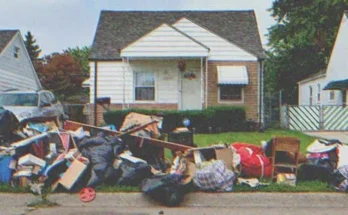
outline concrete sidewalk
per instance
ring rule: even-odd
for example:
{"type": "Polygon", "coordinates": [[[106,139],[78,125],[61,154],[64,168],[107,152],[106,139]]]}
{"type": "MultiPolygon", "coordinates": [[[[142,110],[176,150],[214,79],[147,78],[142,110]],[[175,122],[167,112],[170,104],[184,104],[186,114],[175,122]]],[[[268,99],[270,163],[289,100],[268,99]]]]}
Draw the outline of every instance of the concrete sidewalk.
{"type": "MultiPolygon", "coordinates": [[[[184,200],[178,209],[181,208],[191,209],[195,208],[220,209],[254,208],[265,209],[272,207],[275,209],[284,208],[297,208],[303,210],[307,208],[330,209],[335,209],[348,210],[348,204],[347,206],[348,196],[344,193],[254,193],[235,193],[190,193],[186,195],[184,200]]],[[[143,210],[142,208],[147,209],[152,208],[155,210],[163,208],[167,208],[152,200],[141,193],[97,193],[96,199],[89,203],[84,203],[80,201],[77,194],[52,194],[47,198],[51,201],[58,203],[61,207],[48,209],[39,209],[31,211],[26,207],[27,203],[31,202],[39,198],[30,194],[0,194],[1,204],[1,214],[63,214],[78,214],[82,210],[86,211],[96,210],[111,211],[117,208],[118,210],[122,209],[134,208],[135,213],[143,210]]]]}
{"type": "Polygon", "coordinates": [[[348,131],[329,131],[322,131],[324,132],[318,131],[314,131],[312,132],[303,132],[306,134],[310,136],[327,139],[337,139],[344,143],[348,144],[348,131]]]}

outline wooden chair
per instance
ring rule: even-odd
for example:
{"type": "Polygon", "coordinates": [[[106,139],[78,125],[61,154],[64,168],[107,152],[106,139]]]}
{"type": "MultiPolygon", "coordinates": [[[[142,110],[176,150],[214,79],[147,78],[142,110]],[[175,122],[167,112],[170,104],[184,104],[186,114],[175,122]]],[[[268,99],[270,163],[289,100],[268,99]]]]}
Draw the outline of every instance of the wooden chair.
{"type": "Polygon", "coordinates": [[[270,159],[272,163],[272,179],[275,180],[277,176],[278,173],[294,173],[297,179],[298,161],[300,150],[300,140],[296,138],[292,137],[273,137],[272,142],[272,153],[270,159]],[[290,159],[289,154],[293,153],[294,157],[290,159]]]}

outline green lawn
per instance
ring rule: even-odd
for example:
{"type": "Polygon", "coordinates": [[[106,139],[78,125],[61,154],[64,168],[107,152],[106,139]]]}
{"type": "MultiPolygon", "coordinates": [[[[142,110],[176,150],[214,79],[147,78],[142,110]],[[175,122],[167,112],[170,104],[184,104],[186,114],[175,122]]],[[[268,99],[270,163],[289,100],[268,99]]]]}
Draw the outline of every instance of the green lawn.
{"type": "Polygon", "coordinates": [[[270,139],[275,136],[287,136],[296,137],[300,139],[301,143],[301,152],[305,153],[308,145],[312,143],[316,139],[312,137],[297,131],[283,130],[267,130],[264,132],[234,132],[215,134],[198,134],[194,135],[194,143],[200,147],[212,145],[212,144],[227,143],[241,142],[259,145],[262,140],[268,141],[270,139]]]}

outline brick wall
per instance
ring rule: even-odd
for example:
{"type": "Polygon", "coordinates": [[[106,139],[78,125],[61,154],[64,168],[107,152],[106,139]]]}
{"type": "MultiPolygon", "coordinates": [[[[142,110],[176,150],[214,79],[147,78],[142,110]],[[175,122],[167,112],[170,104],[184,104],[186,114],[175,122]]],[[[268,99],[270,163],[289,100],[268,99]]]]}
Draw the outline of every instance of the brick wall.
{"type": "Polygon", "coordinates": [[[257,115],[258,109],[258,76],[259,62],[209,62],[208,67],[208,106],[244,106],[246,110],[246,115],[247,119],[258,120],[258,113],[257,115]],[[217,66],[243,66],[247,66],[249,82],[249,85],[245,86],[244,91],[244,103],[218,103],[218,96],[217,73],[217,66]]]}

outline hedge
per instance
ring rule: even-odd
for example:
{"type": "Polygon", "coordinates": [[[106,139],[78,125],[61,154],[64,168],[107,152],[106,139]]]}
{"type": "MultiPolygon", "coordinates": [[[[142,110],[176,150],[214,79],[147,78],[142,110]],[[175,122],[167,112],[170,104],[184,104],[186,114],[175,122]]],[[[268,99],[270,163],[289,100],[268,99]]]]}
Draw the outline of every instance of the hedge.
{"type": "Polygon", "coordinates": [[[194,128],[197,133],[217,132],[238,131],[245,130],[245,111],[243,107],[232,107],[224,106],[222,107],[212,107],[202,110],[197,110],[175,111],[172,110],[168,111],[137,109],[117,110],[109,111],[104,113],[104,119],[107,124],[111,124],[115,125],[119,129],[122,125],[123,121],[126,115],[131,112],[135,112],[148,115],[156,115],[163,116],[162,132],[166,132],[165,133],[173,131],[176,127],[183,127],[183,119],[188,118],[190,121],[189,130],[194,128]]]}

